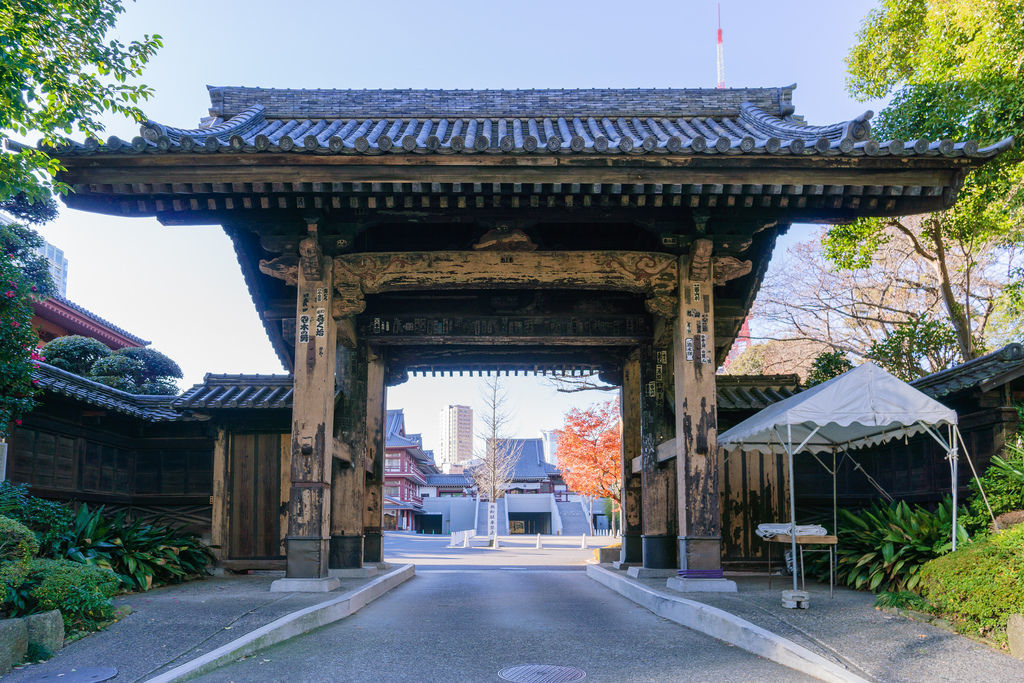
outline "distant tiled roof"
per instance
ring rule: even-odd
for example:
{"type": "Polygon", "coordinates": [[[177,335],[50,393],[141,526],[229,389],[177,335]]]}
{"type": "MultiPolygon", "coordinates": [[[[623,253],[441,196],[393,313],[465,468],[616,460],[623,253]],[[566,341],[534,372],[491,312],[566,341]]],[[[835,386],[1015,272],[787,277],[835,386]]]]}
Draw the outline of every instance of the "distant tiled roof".
{"type": "Polygon", "coordinates": [[[425,477],[427,485],[434,486],[467,487],[471,485],[468,477],[462,474],[429,474],[425,477]]]}
{"type": "Polygon", "coordinates": [[[911,383],[914,387],[936,399],[962,391],[979,387],[983,392],[1024,375],[1024,347],[1019,343],[1011,343],[1002,348],[949,369],[930,374],[911,383]]]}
{"type": "Polygon", "coordinates": [[[401,409],[392,409],[387,411],[386,422],[385,448],[419,448],[421,444],[415,439],[404,435],[405,424],[404,421],[404,411],[401,409]]]}
{"type": "Polygon", "coordinates": [[[51,298],[71,308],[82,315],[91,319],[96,322],[137,343],[143,346],[149,345],[151,342],[141,338],[114,324],[74,302],[58,295],[51,295],[51,298]]]}
{"type": "Polygon", "coordinates": [[[774,403],[789,397],[799,392],[799,377],[793,373],[788,375],[717,375],[716,380],[718,410],[760,410],[774,403]]]}
{"type": "Polygon", "coordinates": [[[195,385],[174,400],[173,406],[178,409],[198,410],[233,408],[292,408],[293,381],[291,375],[229,374],[208,374],[204,378],[203,383],[195,385]]]}
{"type": "Polygon", "coordinates": [[[94,140],[71,144],[60,150],[63,156],[102,153],[181,153],[231,151],[262,153],[370,154],[412,153],[667,154],[897,155],[992,156],[1003,147],[995,146],[980,150],[976,142],[889,141],[882,143],[870,139],[870,113],[828,126],[811,126],[792,114],[792,86],[779,88],[701,89],[486,90],[300,90],[210,86],[211,116],[199,128],[183,129],[146,121],[139,136],[128,143],[112,137],[104,146],[94,140]]]}
{"type": "Polygon", "coordinates": [[[558,468],[551,465],[544,460],[543,440],[539,438],[528,438],[526,439],[509,439],[500,441],[505,446],[519,450],[519,456],[514,469],[513,476],[514,481],[548,480],[551,475],[559,473],[558,468]]]}
{"type": "Polygon", "coordinates": [[[150,422],[175,421],[189,420],[171,406],[175,397],[163,395],[138,395],[125,392],[43,363],[39,363],[37,368],[33,370],[33,376],[38,382],[38,386],[48,392],[58,394],[96,406],[150,422]]]}

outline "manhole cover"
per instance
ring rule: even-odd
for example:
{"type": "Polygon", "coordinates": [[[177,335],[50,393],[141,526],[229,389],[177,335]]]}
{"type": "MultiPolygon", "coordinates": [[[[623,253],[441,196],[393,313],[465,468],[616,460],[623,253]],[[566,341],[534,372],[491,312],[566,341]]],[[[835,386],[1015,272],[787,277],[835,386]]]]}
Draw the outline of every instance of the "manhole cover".
{"type": "Polygon", "coordinates": [[[118,670],[113,667],[80,667],[72,669],[52,672],[32,677],[26,680],[33,682],[51,681],[63,683],[97,683],[112,679],[118,675],[118,670]]]}
{"type": "Polygon", "coordinates": [[[501,679],[518,683],[564,683],[582,680],[587,676],[584,670],[574,667],[532,664],[505,668],[497,672],[501,679]]]}

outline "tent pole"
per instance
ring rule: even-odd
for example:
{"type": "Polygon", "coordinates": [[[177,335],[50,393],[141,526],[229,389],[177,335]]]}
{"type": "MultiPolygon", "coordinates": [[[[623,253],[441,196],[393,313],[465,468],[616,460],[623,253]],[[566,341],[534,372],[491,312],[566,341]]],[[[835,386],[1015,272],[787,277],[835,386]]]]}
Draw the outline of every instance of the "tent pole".
{"type": "Polygon", "coordinates": [[[952,426],[948,426],[948,437],[952,447],[946,452],[950,461],[952,485],[952,549],[955,553],[957,549],[957,523],[958,487],[958,461],[957,444],[953,437],[952,426]]]}
{"type": "Polygon", "coordinates": [[[792,446],[792,435],[791,425],[787,423],[788,461],[790,502],[791,514],[791,527],[790,531],[791,541],[791,549],[793,565],[793,590],[798,591],[797,565],[797,551],[795,515],[795,492],[794,469],[792,446]]]}
{"type": "Polygon", "coordinates": [[[954,428],[960,444],[963,448],[966,458],[983,499],[991,519],[996,530],[1000,529],[990,505],[986,494],[969,453],[958,426],[955,426],[954,428]]]}
{"type": "Polygon", "coordinates": [[[832,531],[834,535],[838,535],[837,514],[837,474],[836,449],[834,445],[833,450],[833,465],[832,469],[833,483],[833,529],[832,531]]]}

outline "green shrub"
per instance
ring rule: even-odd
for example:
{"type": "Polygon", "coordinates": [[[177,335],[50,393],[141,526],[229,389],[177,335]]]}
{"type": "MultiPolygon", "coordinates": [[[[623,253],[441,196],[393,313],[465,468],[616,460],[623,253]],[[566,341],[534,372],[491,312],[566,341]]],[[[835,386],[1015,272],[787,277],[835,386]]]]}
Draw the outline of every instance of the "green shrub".
{"type": "Polygon", "coordinates": [[[111,350],[103,343],[95,339],[78,335],[69,335],[53,339],[44,346],[41,354],[44,358],[46,363],[75,374],[87,376],[95,362],[101,358],[111,354],[111,350]]]}
{"type": "Polygon", "coordinates": [[[83,504],[79,509],[64,540],[61,556],[74,561],[112,570],[119,576],[125,589],[145,591],[154,586],[177,582],[205,575],[213,560],[212,554],[196,535],[165,526],[148,524],[140,522],[126,523],[122,514],[110,519],[104,516],[103,508],[92,509],[83,504]]]}
{"type": "Polygon", "coordinates": [[[58,553],[57,547],[70,525],[73,512],[69,506],[29,495],[27,484],[13,483],[4,480],[0,485],[0,514],[22,523],[34,532],[39,542],[39,554],[43,556],[56,557],[58,553]]]}
{"type": "Polygon", "coordinates": [[[13,562],[27,565],[39,550],[39,545],[34,532],[23,524],[6,516],[0,516],[0,562],[13,562]]]}
{"type": "Polygon", "coordinates": [[[137,393],[139,382],[145,371],[145,366],[141,361],[116,353],[98,359],[92,366],[90,370],[90,376],[93,380],[120,390],[132,393],[137,393]]]}
{"type": "Polygon", "coordinates": [[[903,609],[910,609],[925,612],[931,611],[932,607],[926,599],[915,593],[910,591],[899,591],[895,592],[883,592],[878,594],[875,601],[875,607],[887,607],[903,609]]]}
{"type": "Polygon", "coordinates": [[[107,570],[66,560],[37,559],[32,562],[24,579],[18,586],[10,588],[8,594],[8,606],[12,614],[18,616],[57,609],[61,612],[67,631],[84,631],[95,630],[102,622],[110,620],[113,614],[113,607],[110,598],[118,592],[120,583],[116,575],[107,570]]]}
{"type": "Polygon", "coordinates": [[[1006,643],[1006,625],[1009,614],[1024,613],[1024,524],[966,545],[955,552],[928,562],[920,572],[920,590],[936,609],[951,619],[962,632],[973,633],[993,638],[1000,643],[1006,643]]]}
{"type": "MultiPolygon", "coordinates": [[[[836,551],[836,571],[838,582],[855,588],[881,592],[897,592],[914,590],[918,583],[921,567],[927,562],[949,551],[951,547],[952,513],[951,499],[947,497],[940,503],[935,513],[919,506],[912,508],[902,501],[889,505],[876,504],[857,513],[844,510],[838,510],[838,543],[836,551]]],[[[970,539],[958,523],[958,542],[964,543],[970,539]]],[[[823,575],[827,579],[827,568],[823,575]]]]}
{"type": "MultiPolygon", "coordinates": [[[[1007,512],[1024,509],[1024,447],[1019,440],[1016,444],[1007,444],[1001,455],[993,457],[988,467],[980,478],[994,516],[1007,512]]],[[[973,478],[969,483],[974,493],[968,501],[968,514],[964,521],[965,527],[972,533],[987,530],[992,522],[983,498],[978,491],[978,483],[973,478]]]]}

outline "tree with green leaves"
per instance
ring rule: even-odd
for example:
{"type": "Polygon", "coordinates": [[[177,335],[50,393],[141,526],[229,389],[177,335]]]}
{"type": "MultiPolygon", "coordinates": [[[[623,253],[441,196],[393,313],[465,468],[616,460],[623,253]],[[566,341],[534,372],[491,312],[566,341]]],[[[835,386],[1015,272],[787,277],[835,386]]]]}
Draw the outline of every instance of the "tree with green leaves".
{"type": "Polygon", "coordinates": [[[809,387],[817,385],[834,378],[852,369],[853,365],[847,357],[845,353],[837,351],[826,351],[817,355],[813,361],[805,383],[809,387]]]}
{"type": "Polygon", "coordinates": [[[30,324],[33,313],[32,300],[46,296],[52,288],[47,261],[35,251],[43,243],[37,234],[25,225],[0,221],[0,440],[5,439],[11,424],[19,424],[21,416],[32,409],[37,391],[31,376],[32,368],[41,357],[35,352],[38,339],[30,324]]]}
{"type": "MultiPolygon", "coordinates": [[[[850,92],[861,100],[890,96],[890,104],[880,113],[874,128],[879,138],[975,139],[987,143],[1024,133],[1024,0],[884,0],[866,18],[847,60],[850,92]]],[[[849,225],[832,227],[824,243],[827,257],[839,269],[868,269],[879,250],[897,233],[911,243],[915,253],[934,273],[946,321],[954,333],[960,357],[966,361],[984,352],[984,308],[1013,305],[1012,301],[979,301],[971,296],[972,272],[979,260],[993,256],[1010,263],[1017,278],[1022,277],[1016,247],[1022,243],[1022,188],[1024,184],[1024,155],[1018,147],[966,176],[957,204],[948,211],[912,217],[861,219],[849,225]]]]}
{"type": "Polygon", "coordinates": [[[43,347],[42,353],[47,363],[57,368],[83,376],[98,382],[129,393],[173,395],[179,393],[175,380],[184,377],[177,363],[164,354],[149,347],[127,347],[112,351],[103,343],[95,339],[78,335],[69,335],[54,339],[43,347]]]}
{"type": "MultiPolygon", "coordinates": [[[[6,142],[11,134],[24,138],[38,134],[46,145],[58,145],[61,137],[77,134],[96,138],[105,130],[100,118],[106,113],[122,114],[141,122],[145,117],[137,105],[154,92],[148,86],[133,83],[162,44],[158,34],[125,44],[108,36],[124,8],[124,0],[22,0],[0,4],[0,143],[6,142]]],[[[0,200],[21,194],[35,200],[48,197],[52,189],[63,193],[67,188],[50,180],[61,168],[58,161],[42,150],[14,145],[16,151],[0,153],[0,200]]]]}

